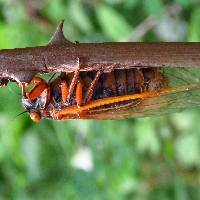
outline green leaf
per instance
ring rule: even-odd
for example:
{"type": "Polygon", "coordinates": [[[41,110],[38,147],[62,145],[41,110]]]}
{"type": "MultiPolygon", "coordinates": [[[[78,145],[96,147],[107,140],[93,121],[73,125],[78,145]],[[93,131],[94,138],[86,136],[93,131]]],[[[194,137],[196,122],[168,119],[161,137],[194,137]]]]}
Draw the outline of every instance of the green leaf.
{"type": "Polygon", "coordinates": [[[163,12],[163,5],[162,1],[158,0],[145,0],[143,1],[144,5],[144,8],[147,14],[150,15],[157,17],[155,18],[160,18],[163,12]]]}
{"type": "Polygon", "coordinates": [[[188,40],[191,42],[196,42],[200,40],[200,7],[197,7],[192,13],[192,15],[189,27],[189,31],[188,40]]]}
{"type": "Polygon", "coordinates": [[[0,34],[0,48],[5,48],[3,49],[7,48],[11,48],[12,46],[12,39],[9,37],[8,36],[9,28],[6,24],[0,23],[0,31],[1,29],[0,34]]]}
{"type": "Polygon", "coordinates": [[[84,10],[83,6],[80,0],[74,1],[75,0],[71,0],[69,6],[69,12],[71,20],[84,32],[91,32],[92,28],[92,25],[90,20],[86,12],[86,10],[84,10]]]}
{"type": "Polygon", "coordinates": [[[118,4],[123,3],[124,0],[106,0],[104,1],[110,4],[118,4]]]}
{"type": "Polygon", "coordinates": [[[114,41],[120,41],[128,37],[132,30],[132,27],[128,24],[126,20],[122,15],[112,8],[108,6],[104,5],[100,5],[96,7],[96,12],[99,23],[105,35],[110,39],[114,41]]]}
{"type": "Polygon", "coordinates": [[[62,0],[50,0],[52,1],[47,1],[47,4],[45,8],[45,12],[46,12],[48,16],[51,20],[56,22],[62,19],[64,19],[68,16],[67,9],[66,5],[65,4],[62,0]]]}
{"type": "Polygon", "coordinates": [[[141,1],[139,0],[127,0],[124,2],[124,6],[125,8],[130,10],[131,9],[137,8],[135,7],[138,6],[141,1]]]}
{"type": "Polygon", "coordinates": [[[136,138],[136,143],[138,151],[144,153],[142,152],[147,152],[151,154],[151,155],[155,155],[159,153],[160,149],[160,146],[158,138],[156,134],[154,124],[154,120],[153,120],[146,118],[144,119],[139,120],[134,129],[134,131],[136,138]]]}
{"type": "Polygon", "coordinates": [[[179,139],[176,144],[176,152],[177,158],[180,162],[182,164],[186,167],[191,167],[197,165],[198,165],[199,161],[199,146],[197,136],[194,134],[188,134],[184,135],[181,135],[179,139]]]}
{"type": "Polygon", "coordinates": [[[187,7],[191,5],[192,3],[192,1],[190,0],[175,0],[175,2],[186,8],[187,7]]]}

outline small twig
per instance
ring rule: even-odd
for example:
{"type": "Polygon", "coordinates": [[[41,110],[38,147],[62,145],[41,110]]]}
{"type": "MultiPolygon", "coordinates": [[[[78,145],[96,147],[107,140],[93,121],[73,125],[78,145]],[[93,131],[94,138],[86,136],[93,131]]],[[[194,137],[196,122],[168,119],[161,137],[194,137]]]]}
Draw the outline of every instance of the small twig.
{"type": "Polygon", "coordinates": [[[140,24],[136,27],[130,36],[127,40],[128,41],[140,41],[141,38],[149,31],[157,24],[156,19],[152,16],[147,17],[141,24],[140,24]]]}

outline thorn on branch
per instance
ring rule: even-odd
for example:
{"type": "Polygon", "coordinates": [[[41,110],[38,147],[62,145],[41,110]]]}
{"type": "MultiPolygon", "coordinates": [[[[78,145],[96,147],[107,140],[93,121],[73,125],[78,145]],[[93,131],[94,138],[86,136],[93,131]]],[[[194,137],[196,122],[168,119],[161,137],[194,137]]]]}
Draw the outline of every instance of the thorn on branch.
{"type": "Polygon", "coordinates": [[[57,27],[51,39],[50,40],[48,45],[57,45],[61,44],[60,45],[69,43],[70,44],[75,44],[66,39],[63,33],[63,29],[64,21],[63,19],[57,27]]]}

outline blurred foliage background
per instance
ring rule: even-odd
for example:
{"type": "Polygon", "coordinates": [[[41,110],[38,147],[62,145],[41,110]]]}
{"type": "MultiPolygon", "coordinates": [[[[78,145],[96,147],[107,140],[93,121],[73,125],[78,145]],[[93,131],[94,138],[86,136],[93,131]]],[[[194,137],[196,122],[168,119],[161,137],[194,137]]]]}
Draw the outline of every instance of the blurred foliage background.
{"type": "MultiPolygon", "coordinates": [[[[115,199],[154,199],[200,199],[200,113],[200,109],[188,110],[182,113],[171,114],[166,116],[116,121],[69,121],[61,122],[42,120],[38,125],[32,122],[27,114],[18,117],[14,117],[22,111],[20,89],[14,83],[0,90],[0,199],[14,199],[18,200],[41,199],[86,199],[90,200],[115,199]]],[[[42,45],[46,45],[53,31],[60,20],[65,19],[64,31],[67,38],[72,41],[87,42],[119,41],[200,41],[200,4],[199,0],[56,0],[0,0],[0,49],[42,45]]]]}

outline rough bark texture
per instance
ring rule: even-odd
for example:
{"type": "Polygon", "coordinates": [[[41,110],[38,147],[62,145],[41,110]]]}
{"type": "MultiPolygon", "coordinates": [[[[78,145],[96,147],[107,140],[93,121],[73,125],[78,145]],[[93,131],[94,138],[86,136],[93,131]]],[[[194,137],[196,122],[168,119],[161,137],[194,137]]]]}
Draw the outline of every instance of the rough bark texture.
{"type": "Polygon", "coordinates": [[[27,82],[31,79],[31,77],[38,73],[59,72],[63,71],[67,72],[74,71],[79,64],[82,71],[89,70],[94,70],[101,69],[106,72],[116,68],[145,67],[200,67],[200,43],[89,43],[75,44],[65,39],[62,31],[63,25],[63,20],[57,28],[52,38],[47,46],[33,47],[17,49],[3,50],[0,51],[0,79],[2,80],[6,79],[13,80],[18,82],[22,81],[27,82]]]}

